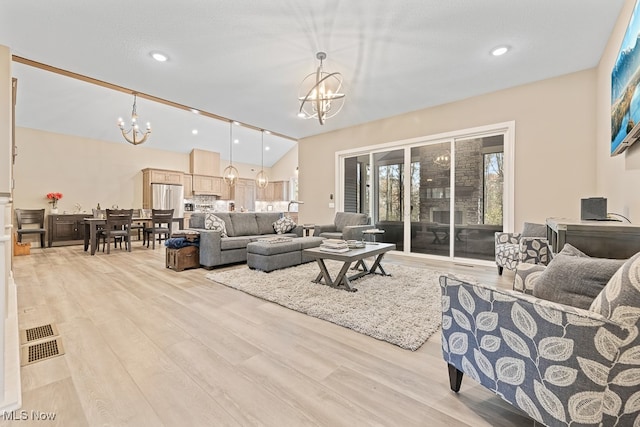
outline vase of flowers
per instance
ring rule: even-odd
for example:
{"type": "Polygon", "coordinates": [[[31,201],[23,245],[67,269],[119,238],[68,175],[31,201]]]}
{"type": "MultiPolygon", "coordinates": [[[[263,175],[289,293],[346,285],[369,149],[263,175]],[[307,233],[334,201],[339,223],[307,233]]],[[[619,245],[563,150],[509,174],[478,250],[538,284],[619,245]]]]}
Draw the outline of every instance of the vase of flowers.
{"type": "Polygon", "coordinates": [[[62,193],[56,192],[51,192],[46,195],[47,199],[51,200],[48,202],[52,205],[51,208],[51,213],[53,214],[57,214],[58,212],[58,206],[57,204],[59,199],[63,197],[62,193]]]}

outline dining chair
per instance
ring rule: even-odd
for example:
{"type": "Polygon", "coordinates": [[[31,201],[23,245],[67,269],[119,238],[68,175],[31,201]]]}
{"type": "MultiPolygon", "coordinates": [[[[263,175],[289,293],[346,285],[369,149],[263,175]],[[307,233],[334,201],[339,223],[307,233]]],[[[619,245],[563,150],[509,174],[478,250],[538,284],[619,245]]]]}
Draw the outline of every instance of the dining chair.
{"type": "Polygon", "coordinates": [[[109,255],[111,238],[114,237],[114,247],[118,238],[125,241],[125,246],[131,253],[131,224],[133,212],[133,209],[115,209],[117,210],[107,209],[106,212],[106,222],[104,227],[98,235],[98,239],[103,238],[103,253],[105,244],[109,255]]]}
{"type": "Polygon", "coordinates": [[[41,248],[45,248],[45,235],[46,231],[44,227],[45,215],[45,209],[15,209],[17,228],[18,242],[22,242],[22,236],[28,234],[40,234],[40,242],[41,248]],[[23,227],[28,224],[30,227],[23,227]],[[34,225],[38,227],[31,227],[34,225]]]}
{"type": "Polygon", "coordinates": [[[152,248],[155,249],[155,236],[158,235],[159,244],[162,240],[162,237],[169,238],[171,231],[171,225],[172,227],[174,209],[163,210],[159,209],[152,209],[151,216],[151,226],[144,229],[146,244],[147,248],[149,247],[149,243],[152,239],[152,248]]]}

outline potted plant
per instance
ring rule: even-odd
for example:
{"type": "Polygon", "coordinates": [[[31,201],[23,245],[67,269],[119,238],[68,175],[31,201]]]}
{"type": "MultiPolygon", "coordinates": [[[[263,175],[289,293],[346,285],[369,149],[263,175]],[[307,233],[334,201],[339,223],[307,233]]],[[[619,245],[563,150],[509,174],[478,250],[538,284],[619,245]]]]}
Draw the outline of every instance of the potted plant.
{"type": "Polygon", "coordinates": [[[51,200],[48,202],[52,205],[51,208],[51,213],[53,214],[57,214],[58,212],[58,207],[57,202],[63,197],[62,193],[56,192],[51,192],[46,195],[47,199],[51,200]]]}

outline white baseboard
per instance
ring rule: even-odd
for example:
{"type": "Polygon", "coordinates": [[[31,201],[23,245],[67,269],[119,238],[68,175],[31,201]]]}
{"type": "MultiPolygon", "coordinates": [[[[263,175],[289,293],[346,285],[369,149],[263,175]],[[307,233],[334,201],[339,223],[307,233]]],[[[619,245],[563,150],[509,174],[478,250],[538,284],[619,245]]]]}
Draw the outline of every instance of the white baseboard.
{"type": "Polygon", "coordinates": [[[4,394],[4,399],[0,401],[0,414],[7,412],[13,411],[21,407],[20,351],[16,285],[11,275],[7,284],[7,318],[5,324],[5,356],[4,383],[5,387],[4,394]]]}

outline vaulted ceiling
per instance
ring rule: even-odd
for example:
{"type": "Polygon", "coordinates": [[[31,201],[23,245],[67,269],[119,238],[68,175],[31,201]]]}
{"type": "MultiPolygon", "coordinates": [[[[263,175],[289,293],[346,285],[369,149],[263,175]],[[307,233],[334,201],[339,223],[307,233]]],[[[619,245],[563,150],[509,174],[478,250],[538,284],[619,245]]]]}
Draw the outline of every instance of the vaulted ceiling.
{"type": "MultiPolygon", "coordinates": [[[[315,1],[277,0],[264,1],[164,0],[108,1],[64,0],[60,1],[0,0],[0,44],[11,47],[12,54],[288,136],[265,135],[265,165],[271,165],[292,147],[297,139],[596,66],[625,0],[403,0],[319,0],[315,1]],[[340,72],[344,78],[346,99],[342,112],[322,126],[316,121],[297,118],[299,84],[318,64],[315,56],[318,51],[326,51],[325,70],[340,72]],[[510,47],[509,53],[495,58],[489,51],[504,44],[510,47]],[[170,58],[164,63],[154,61],[149,54],[158,50],[170,58]]],[[[130,115],[133,96],[14,62],[13,73],[19,80],[17,125],[125,144],[116,125],[117,118],[130,115]]],[[[138,98],[139,118],[152,123],[154,132],[145,146],[184,153],[196,148],[220,152],[223,158],[229,158],[229,123],[138,98]]],[[[260,164],[260,131],[234,126],[234,161],[260,164]]]]}

